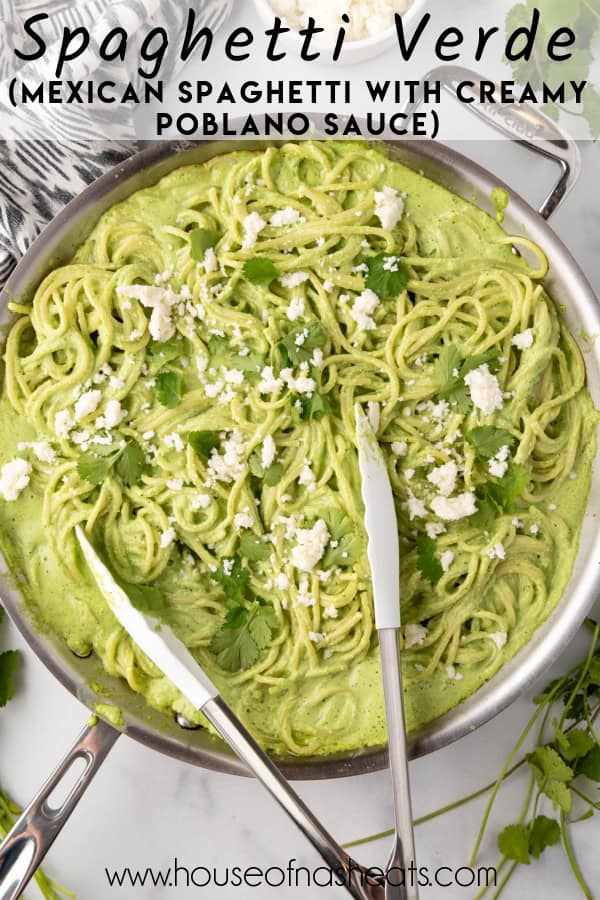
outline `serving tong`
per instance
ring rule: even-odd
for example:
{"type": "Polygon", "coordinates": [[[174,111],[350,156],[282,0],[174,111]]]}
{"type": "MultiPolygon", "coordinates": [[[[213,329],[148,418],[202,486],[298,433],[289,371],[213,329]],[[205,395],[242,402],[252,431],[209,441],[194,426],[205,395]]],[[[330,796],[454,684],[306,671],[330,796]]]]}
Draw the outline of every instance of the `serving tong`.
{"type": "MultiPolygon", "coordinates": [[[[342,879],[349,894],[357,900],[417,900],[416,889],[392,883],[359,864],[338,844],[295,791],[277,767],[257,743],[219,694],[217,689],[185,646],[162,621],[136,609],[88,540],[81,527],[77,526],[76,533],[84,558],[110,608],[122,626],[140,648],[209,722],[299,828],[331,870],[342,879]]],[[[382,455],[366,418],[357,409],[357,428],[367,527],[370,536],[368,553],[373,575],[377,627],[379,634],[397,829],[388,867],[400,867],[405,871],[414,858],[398,648],[397,631],[399,624],[399,575],[397,529],[390,485],[382,455]]],[[[53,774],[21,816],[0,847],[0,900],[16,900],[20,896],[75,806],[85,786],[81,781],[56,816],[48,806],[48,799],[64,774],[64,762],[53,774]]],[[[86,756],[87,743],[94,744],[94,731],[109,727],[101,722],[84,734],[74,749],[73,758],[86,756]]],[[[85,781],[90,780],[96,770],[96,766],[85,773],[85,781]]]]}

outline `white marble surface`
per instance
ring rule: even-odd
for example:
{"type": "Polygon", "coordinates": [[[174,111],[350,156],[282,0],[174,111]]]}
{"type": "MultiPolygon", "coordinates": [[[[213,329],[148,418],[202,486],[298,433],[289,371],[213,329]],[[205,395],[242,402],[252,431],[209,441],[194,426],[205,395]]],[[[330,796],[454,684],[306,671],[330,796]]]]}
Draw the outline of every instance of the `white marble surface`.
{"type": "MultiPolygon", "coordinates": [[[[193,889],[151,886],[108,890],[103,868],[166,868],[176,856],[184,866],[218,866],[221,873],[226,866],[286,866],[289,859],[316,866],[317,857],[257,784],[247,780],[196,769],[154,753],[123,736],[51,852],[47,862],[48,870],[85,900],[107,900],[112,895],[129,900],[169,900],[195,894],[215,900],[254,897],[265,900],[340,898],[346,895],[339,889],[193,889]]],[[[18,679],[18,696],[0,716],[0,779],[20,803],[26,802],[75,738],[88,714],[78,701],[67,694],[25,647],[10,623],[1,631],[1,647],[23,647],[24,662],[18,679]]],[[[420,815],[459,798],[493,779],[532,709],[528,694],[490,723],[456,744],[410,764],[415,813],[420,815]]],[[[337,781],[300,784],[299,791],[341,841],[382,830],[392,823],[388,773],[381,773],[337,781]]],[[[584,146],[584,173],[577,188],[556,215],[554,226],[579,260],[596,289],[600,293],[600,223],[597,146],[584,146]]],[[[417,829],[417,854],[420,865],[465,865],[483,812],[481,800],[417,829]]],[[[484,142],[460,148],[500,175],[531,200],[543,200],[552,169],[507,144],[484,142]]],[[[543,897],[547,900],[565,900],[579,896],[562,852],[553,848],[539,865],[520,869],[505,894],[507,900],[543,897]]],[[[593,819],[575,826],[577,853],[590,885],[600,884],[600,861],[597,850],[600,827],[593,819]]],[[[524,783],[516,777],[502,795],[484,847],[483,860],[489,865],[495,861],[494,843],[497,827],[515,819],[524,783]]],[[[473,896],[474,890],[448,887],[422,891],[423,900],[459,900],[473,896]]],[[[362,848],[358,858],[372,865],[383,865],[389,851],[387,840],[362,848]]],[[[581,653],[584,642],[580,635],[555,668],[560,673],[581,653]]]]}

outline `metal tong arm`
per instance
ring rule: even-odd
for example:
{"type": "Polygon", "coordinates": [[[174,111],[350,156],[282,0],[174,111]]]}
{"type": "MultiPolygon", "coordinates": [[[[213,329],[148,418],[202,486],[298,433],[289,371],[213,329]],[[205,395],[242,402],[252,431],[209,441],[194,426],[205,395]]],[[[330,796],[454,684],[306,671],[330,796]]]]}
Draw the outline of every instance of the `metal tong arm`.
{"type": "Polygon", "coordinates": [[[202,708],[202,712],[211,723],[307,838],[333,872],[344,878],[344,883],[349,893],[358,900],[385,900],[385,888],[370,874],[344,851],[305,804],[279,770],[219,696],[208,701],[202,708]]]}
{"type": "Polygon", "coordinates": [[[22,893],[39,866],[120,734],[117,730],[100,720],[96,725],[84,729],[70,750],[19,818],[0,847],[0,900],[16,900],[22,893]],[[80,759],[85,761],[85,766],[63,802],[56,808],[48,803],[53,793],[67,776],[74,763],[80,759]]]}
{"type": "Polygon", "coordinates": [[[409,782],[407,746],[404,716],[402,688],[402,677],[397,628],[385,628],[378,631],[381,661],[381,665],[388,733],[393,732],[393,737],[388,737],[388,748],[396,826],[396,839],[388,865],[388,869],[403,870],[405,876],[402,884],[396,885],[390,876],[386,889],[386,900],[418,900],[418,891],[415,879],[416,873],[416,863],[409,782]]]}

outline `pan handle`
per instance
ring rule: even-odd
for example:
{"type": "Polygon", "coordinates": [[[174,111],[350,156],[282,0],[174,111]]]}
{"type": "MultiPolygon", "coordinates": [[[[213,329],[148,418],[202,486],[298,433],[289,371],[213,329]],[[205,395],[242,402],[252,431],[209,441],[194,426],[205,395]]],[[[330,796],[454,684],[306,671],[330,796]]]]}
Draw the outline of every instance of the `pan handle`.
{"type": "Polygon", "coordinates": [[[407,105],[404,111],[410,113],[417,109],[423,101],[423,81],[439,81],[447,93],[456,96],[458,84],[463,83],[462,93],[475,99],[466,108],[500,132],[529,149],[555,162],[562,169],[559,178],[538,211],[544,219],[548,219],[576,184],[582,169],[581,154],[576,141],[531,103],[516,104],[484,103],[479,102],[479,86],[484,79],[477,72],[461,66],[445,65],[434,68],[422,80],[414,102],[407,105]],[[465,82],[469,85],[466,89],[465,82]]]}
{"type": "Polygon", "coordinates": [[[16,900],[21,894],[74,809],[120,734],[116,729],[101,720],[95,725],[84,729],[64,758],[22,814],[0,846],[0,900],[16,900]],[[51,796],[68,774],[72,766],[79,760],[83,760],[86,765],[66,797],[57,808],[50,804],[51,796]]]}

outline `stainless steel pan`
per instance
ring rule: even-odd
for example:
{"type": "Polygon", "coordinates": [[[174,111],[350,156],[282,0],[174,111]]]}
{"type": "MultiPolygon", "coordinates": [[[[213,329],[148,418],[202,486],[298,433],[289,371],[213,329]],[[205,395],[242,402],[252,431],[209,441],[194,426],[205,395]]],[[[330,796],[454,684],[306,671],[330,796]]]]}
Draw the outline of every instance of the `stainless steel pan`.
{"type": "MultiPolygon", "coordinates": [[[[495,187],[505,187],[512,197],[504,225],[510,233],[525,234],[543,247],[552,264],[547,286],[556,300],[567,307],[566,318],[574,334],[600,334],[600,305],[576,262],[546,221],[571,189],[581,169],[578,147],[550,121],[531,107],[497,107],[478,110],[493,126],[560,165],[560,178],[538,212],[495,176],[454,151],[427,140],[389,143],[389,154],[471,201],[494,214],[490,194],[495,187]]],[[[595,474],[581,540],[581,547],[569,585],[557,607],[524,648],[497,675],[465,702],[411,736],[409,750],[412,757],[423,755],[456,740],[496,715],[552,664],[579,627],[600,588],[600,540],[593,518],[600,514],[600,474],[595,474]]],[[[1,597],[11,617],[36,655],[73,694],[91,708],[99,699],[89,686],[93,681],[106,687],[112,701],[123,710],[126,722],[125,733],[144,744],[183,761],[224,772],[246,774],[241,764],[224,745],[202,730],[187,730],[184,723],[149,709],[124,683],[106,674],[96,658],[79,659],[53,634],[40,631],[10,574],[0,576],[1,597]]],[[[9,322],[6,306],[9,297],[27,298],[50,269],[68,260],[105,210],[140,188],[149,186],[178,166],[195,163],[234,149],[267,146],[270,142],[162,142],[135,156],[95,182],[75,200],[44,230],[15,270],[0,298],[0,322],[9,322]]],[[[31,842],[31,865],[38,863],[119,734],[104,722],[97,728],[84,730],[67,756],[28,809],[20,839],[31,842]],[[76,756],[86,759],[86,768],[62,808],[51,813],[44,802],[76,756]]],[[[384,746],[356,754],[322,758],[276,760],[288,779],[315,779],[347,776],[382,769],[388,761],[384,746]]],[[[584,348],[590,386],[597,406],[600,402],[600,348],[584,348]]],[[[455,79],[465,77],[465,70],[449,66],[431,76],[441,77],[450,90],[455,79]]]]}

